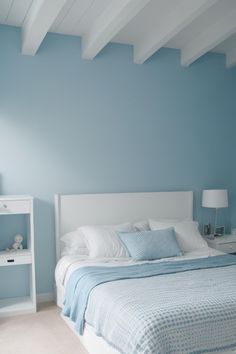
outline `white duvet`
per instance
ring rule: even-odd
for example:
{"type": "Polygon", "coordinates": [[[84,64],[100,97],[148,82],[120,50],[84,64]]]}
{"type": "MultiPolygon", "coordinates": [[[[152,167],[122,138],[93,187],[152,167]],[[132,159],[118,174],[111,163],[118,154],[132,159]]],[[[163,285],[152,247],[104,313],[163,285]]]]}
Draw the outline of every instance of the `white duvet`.
{"type": "MultiPolygon", "coordinates": [[[[56,285],[65,287],[68,280],[71,274],[77,269],[84,266],[92,266],[96,265],[103,266],[124,266],[145,263],[148,261],[135,261],[130,258],[105,258],[91,259],[87,256],[68,255],[61,258],[57,264],[55,271],[55,277],[56,285]]],[[[197,250],[190,252],[185,253],[185,255],[176,257],[166,258],[160,260],[150,261],[150,263],[157,263],[165,261],[174,261],[206,257],[219,255],[223,253],[209,247],[201,250],[197,250]]]]}

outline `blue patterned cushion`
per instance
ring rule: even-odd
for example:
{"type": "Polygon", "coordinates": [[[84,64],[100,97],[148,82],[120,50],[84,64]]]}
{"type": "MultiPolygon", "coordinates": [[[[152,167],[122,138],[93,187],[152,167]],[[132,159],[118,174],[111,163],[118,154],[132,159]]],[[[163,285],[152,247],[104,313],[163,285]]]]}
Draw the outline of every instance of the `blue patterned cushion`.
{"type": "Polygon", "coordinates": [[[126,232],[118,233],[121,240],[126,247],[131,257],[136,260],[152,260],[164,258],[177,256],[181,256],[182,252],[177,242],[175,234],[174,228],[170,228],[162,230],[146,231],[134,232],[130,233],[126,232]]]}

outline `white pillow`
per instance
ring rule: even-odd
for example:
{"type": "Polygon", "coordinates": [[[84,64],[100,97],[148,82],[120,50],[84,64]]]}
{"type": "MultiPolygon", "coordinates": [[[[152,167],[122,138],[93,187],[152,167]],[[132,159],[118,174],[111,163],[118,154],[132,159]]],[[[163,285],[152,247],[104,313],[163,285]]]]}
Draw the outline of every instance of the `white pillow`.
{"type": "Polygon", "coordinates": [[[82,248],[78,248],[71,246],[70,247],[66,246],[67,247],[64,247],[61,254],[62,256],[73,255],[79,255],[88,257],[88,251],[87,247],[82,248]]]}
{"type": "Polygon", "coordinates": [[[76,230],[66,234],[61,237],[61,240],[65,245],[62,252],[62,256],[67,255],[88,255],[89,252],[85,243],[83,234],[78,230],[76,230]]]}
{"type": "MultiPolygon", "coordinates": [[[[133,224],[133,225],[135,229],[135,230],[140,231],[150,231],[151,229],[150,230],[149,220],[141,220],[143,221],[139,221],[133,224]]],[[[167,221],[171,223],[174,223],[180,221],[177,219],[158,219],[158,221],[165,222],[167,221]]]]}
{"type": "Polygon", "coordinates": [[[61,241],[65,243],[67,245],[71,245],[72,243],[77,245],[77,246],[82,248],[86,247],[86,246],[83,234],[77,228],[77,230],[70,232],[66,234],[61,237],[61,241]]]}
{"type": "Polygon", "coordinates": [[[193,221],[174,221],[170,220],[162,221],[154,220],[150,219],[149,223],[151,230],[158,230],[167,228],[174,227],[176,234],[177,240],[181,248],[185,252],[190,252],[195,250],[206,249],[208,248],[207,242],[203,239],[198,229],[198,223],[193,221]]]}
{"type": "Polygon", "coordinates": [[[116,232],[128,232],[135,231],[130,223],[125,223],[118,225],[96,226],[83,226],[78,229],[81,233],[82,232],[88,249],[90,258],[118,258],[129,257],[128,251],[126,249],[123,245],[118,236],[116,232]]]}
{"type": "Polygon", "coordinates": [[[149,221],[147,220],[141,220],[143,221],[139,221],[133,224],[133,225],[135,229],[135,230],[140,231],[150,231],[149,221]]]}

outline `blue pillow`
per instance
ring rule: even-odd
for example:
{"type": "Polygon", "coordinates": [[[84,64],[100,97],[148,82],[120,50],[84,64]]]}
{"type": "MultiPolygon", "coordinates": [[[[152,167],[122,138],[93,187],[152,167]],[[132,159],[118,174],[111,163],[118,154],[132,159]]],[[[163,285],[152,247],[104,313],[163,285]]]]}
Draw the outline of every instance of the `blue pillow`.
{"type": "Polygon", "coordinates": [[[136,260],[152,260],[170,257],[179,256],[183,254],[177,242],[175,233],[174,228],[169,228],[167,229],[150,231],[130,232],[122,232],[118,233],[121,240],[127,249],[131,257],[136,260]]]}

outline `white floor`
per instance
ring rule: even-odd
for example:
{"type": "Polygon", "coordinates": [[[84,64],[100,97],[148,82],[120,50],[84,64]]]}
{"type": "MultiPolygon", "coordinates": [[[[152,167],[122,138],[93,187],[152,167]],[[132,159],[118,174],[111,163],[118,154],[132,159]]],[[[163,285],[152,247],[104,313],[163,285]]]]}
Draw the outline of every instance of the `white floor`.
{"type": "Polygon", "coordinates": [[[3,354],[87,354],[87,352],[80,343],[78,339],[65,323],[60,317],[59,310],[54,304],[43,304],[38,308],[38,312],[34,314],[4,318],[0,319],[0,353],[3,354]]]}

